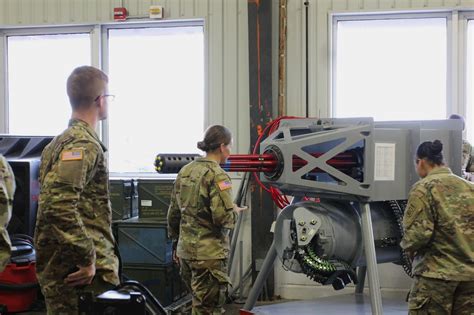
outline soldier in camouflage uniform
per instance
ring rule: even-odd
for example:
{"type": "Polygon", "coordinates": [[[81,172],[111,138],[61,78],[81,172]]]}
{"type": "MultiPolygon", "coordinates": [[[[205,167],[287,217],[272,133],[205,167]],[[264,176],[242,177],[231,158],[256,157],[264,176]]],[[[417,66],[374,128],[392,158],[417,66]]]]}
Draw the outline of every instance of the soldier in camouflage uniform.
{"type": "MultiPolygon", "coordinates": [[[[474,182],[474,153],[471,145],[467,140],[463,139],[462,148],[462,158],[461,167],[462,177],[470,181],[474,182]]],[[[452,114],[448,119],[458,119],[462,121],[463,125],[463,131],[465,127],[465,122],[462,116],[456,114],[452,114]]]]}
{"type": "Polygon", "coordinates": [[[234,205],[232,199],[232,186],[230,178],[218,163],[224,163],[230,153],[231,140],[231,132],[226,128],[219,125],[208,127],[203,141],[198,142],[198,148],[206,152],[206,156],[190,163],[182,168],[176,179],[168,212],[168,224],[169,236],[177,246],[174,256],[180,263],[182,278],[191,290],[193,295],[192,314],[196,315],[207,314],[221,314],[230,280],[227,274],[227,261],[229,250],[229,231],[234,228],[237,213],[244,209],[234,205]]]}
{"type": "Polygon", "coordinates": [[[12,207],[14,194],[16,186],[13,172],[10,166],[4,157],[0,154],[0,271],[1,273],[9,261],[11,252],[11,245],[7,227],[12,214],[12,207]]]}
{"type": "Polygon", "coordinates": [[[462,177],[472,182],[474,182],[474,156],[473,158],[474,153],[471,145],[467,140],[463,140],[462,164],[462,177]]]}
{"type": "Polygon", "coordinates": [[[424,142],[417,149],[416,169],[422,179],[415,184],[410,192],[407,207],[403,219],[404,235],[400,246],[413,258],[413,271],[415,279],[409,298],[409,314],[474,314],[474,184],[453,174],[450,169],[443,165],[442,146],[441,141],[437,140],[433,142],[424,142]]]}
{"type": "Polygon", "coordinates": [[[107,118],[108,99],[108,77],[101,71],[93,67],[85,66],[74,69],[67,82],[67,91],[72,108],[72,117],[66,130],[54,139],[43,151],[40,169],[40,182],[41,188],[35,234],[35,244],[37,256],[37,275],[46,303],[48,314],[78,314],[78,293],[82,290],[88,290],[98,294],[119,284],[118,269],[118,259],[115,253],[115,243],[111,228],[111,209],[109,200],[108,171],[104,153],[106,149],[99,139],[95,131],[98,121],[107,118]]]}

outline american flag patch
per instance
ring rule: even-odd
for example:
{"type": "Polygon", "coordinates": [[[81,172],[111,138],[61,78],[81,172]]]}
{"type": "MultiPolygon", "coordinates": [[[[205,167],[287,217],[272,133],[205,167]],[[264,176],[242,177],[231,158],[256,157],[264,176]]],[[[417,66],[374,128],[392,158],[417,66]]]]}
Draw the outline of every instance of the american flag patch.
{"type": "Polygon", "coordinates": [[[64,151],[61,156],[61,160],[63,161],[67,161],[82,160],[83,158],[83,151],[81,150],[73,150],[69,151],[64,151]]]}
{"type": "Polygon", "coordinates": [[[230,181],[226,180],[219,182],[218,185],[221,191],[225,191],[224,190],[232,188],[232,183],[230,181]]]}

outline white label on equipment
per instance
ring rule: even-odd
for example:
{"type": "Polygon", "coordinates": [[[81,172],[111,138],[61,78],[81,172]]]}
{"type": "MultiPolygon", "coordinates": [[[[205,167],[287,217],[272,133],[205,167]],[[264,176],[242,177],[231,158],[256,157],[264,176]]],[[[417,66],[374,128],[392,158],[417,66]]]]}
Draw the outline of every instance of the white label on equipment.
{"type": "Polygon", "coordinates": [[[152,200],[141,200],[141,206],[151,207],[152,205],[152,200]]]}
{"type": "Polygon", "coordinates": [[[375,156],[374,181],[391,181],[395,180],[395,143],[375,143],[375,156]]]}

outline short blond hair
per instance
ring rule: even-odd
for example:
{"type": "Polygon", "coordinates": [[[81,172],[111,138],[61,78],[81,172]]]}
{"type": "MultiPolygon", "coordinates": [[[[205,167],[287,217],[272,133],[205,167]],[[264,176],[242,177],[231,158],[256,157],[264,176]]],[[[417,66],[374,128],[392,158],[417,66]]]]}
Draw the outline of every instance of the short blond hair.
{"type": "Polygon", "coordinates": [[[91,66],[80,66],[82,67],[75,68],[67,79],[67,93],[73,110],[88,108],[96,99],[99,96],[103,93],[105,88],[108,83],[108,76],[103,71],[91,66]]]}

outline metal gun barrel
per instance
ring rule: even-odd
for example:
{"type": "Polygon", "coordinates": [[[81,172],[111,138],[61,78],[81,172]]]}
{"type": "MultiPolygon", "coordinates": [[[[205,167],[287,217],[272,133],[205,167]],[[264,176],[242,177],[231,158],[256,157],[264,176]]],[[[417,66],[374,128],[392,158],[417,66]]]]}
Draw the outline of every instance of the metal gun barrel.
{"type": "MultiPolygon", "coordinates": [[[[261,172],[270,173],[275,172],[284,167],[284,162],[281,157],[271,153],[265,153],[263,154],[238,154],[230,155],[225,163],[222,163],[221,166],[224,170],[232,172],[261,172]]],[[[200,157],[198,154],[158,154],[155,160],[155,168],[158,173],[178,173],[182,167],[200,157]]],[[[351,152],[343,152],[327,160],[327,164],[341,171],[348,172],[353,168],[361,166],[358,161],[356,155],[351,152]]],[[[291,166],[294,172],[307,164],[307,161],[296,155],[292,155],[291,166]]],[[[309,154],[315,158],[321,158],[325,153],[317,152],[309,154]]],[[[318,173],[323,171],[315,167],[310,173],[318,173]]]]}
{"type": "MultiPolygon", "coordinates": [[[[221,164],[221,167],[227,171],[244,172],[244,171],[255,172],[274,172],[284,163],[278,157],[272,154],[237,154],[229,156],[226,163],[221,164]]],[[[339,170],[347,170],[353,167],[359,166],[359,163],[354,159],[354,155],[350,153],[341,153],[332,158],[327,161],[327,164],[339,170]]],[[[294,171],[306,165],[306,161],[300,157],[293,155],[291,163],[293,170],[294,171]]],[[[310,155],[316,158],[321,157],[325,153],[313,153],[310,155]]],[[[318,169],[314,169],[310,172],[322,172],[318,169]]]]}

